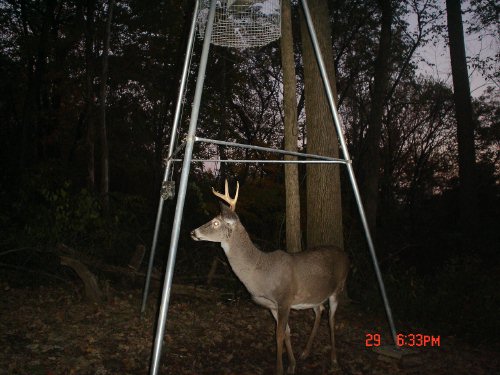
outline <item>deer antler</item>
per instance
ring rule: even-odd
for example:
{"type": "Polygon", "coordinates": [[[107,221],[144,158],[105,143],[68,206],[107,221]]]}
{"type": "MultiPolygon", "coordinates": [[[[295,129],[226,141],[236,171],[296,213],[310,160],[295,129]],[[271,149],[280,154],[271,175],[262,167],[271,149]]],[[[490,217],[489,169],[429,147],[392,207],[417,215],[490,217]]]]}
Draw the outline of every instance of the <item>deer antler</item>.
{"type": "Polygon", "coordinates": [[[234,198],[231,198],[229,194],[228,187],[228,182],[226,178],[225,183],[225,191],[224,195],[215,191],[214,187],[212,190],[214,195],[220,198],[224,201],[228,203],[232,211],[235,211],[235,209],[238,197],[239,189],[239,182],[237,182],[237,186],[236,191],[234,198]]]}

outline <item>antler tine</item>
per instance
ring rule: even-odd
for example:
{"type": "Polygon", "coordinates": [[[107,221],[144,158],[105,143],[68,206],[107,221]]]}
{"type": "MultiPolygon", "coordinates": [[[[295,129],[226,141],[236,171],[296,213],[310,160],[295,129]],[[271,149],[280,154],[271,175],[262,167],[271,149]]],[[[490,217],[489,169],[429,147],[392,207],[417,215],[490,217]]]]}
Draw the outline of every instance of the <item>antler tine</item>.
{"type": "Polygon", "coordinates": [[[236,191],[235,195],[233,199],[234,203],[234,209],[235,207],[238,199],[239,189],[239,182],[237,181],[236,191]]]}
{"type": "Polygon", "coordinates": [[[214,195],[220,198],[227,203],[228,203],[232,211],[235,211],[235,209],[238,197],[239,191],[239,182],[237,182],[237,186],[236,191],[234,198],[231,198],[229,194],[228,183],[227,178],[225,181],[225,193],[223,194],[216,192],[214,188],[212,186],[212,191],[214,195]]]}

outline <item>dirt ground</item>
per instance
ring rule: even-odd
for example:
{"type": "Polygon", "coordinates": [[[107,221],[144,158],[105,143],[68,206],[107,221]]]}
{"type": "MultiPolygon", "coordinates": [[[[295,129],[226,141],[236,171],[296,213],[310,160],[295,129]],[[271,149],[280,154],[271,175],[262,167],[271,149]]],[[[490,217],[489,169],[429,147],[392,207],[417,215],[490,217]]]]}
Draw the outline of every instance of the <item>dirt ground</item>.
{"type": "MultiPolygon", "coordinates": [[[[78,292],[67,287],[13,288],[4,282],[0,284],[0,374],[45,375],[72,374],[148,374],[157,308],[157,295],[152,294],[146,313],[141,317],[139,313],[141,290],[113,290],[108,302],[100,306],[90,304],[84,301],[78,292]]],[[[161,374],[273,374],[275,361],[274,321],[269,312],[248,300],[226,301],[215,291],[204,291],[199,295],[174,294],[171,299],[162,362],[161,374]]],[[[451,337],[440,337],[440,346],[418,348],[418,352],[399,360],[382,357],[366,346],[366,333],[380,333],[382,337],[389,338],[383,317],[369,317],[353,304],[340,306],[337,318],[337,348],[340,367],[335,373],[344,374],[489,374],[500,373],[499,354],[487,348],[476,348],[451,337]]],[[[297,362],[296,374],[328,374],[329,342],[326,314],[324,314],[318,336],[313,346],[313,352],[307,360],[297,362]]],[[[314,319],[312,311],[300,311],[291,313],[292,342],[296,358],[304,347],[314,319]]],[[[418,330],[412,333],[440,334],[418,330]]]]}

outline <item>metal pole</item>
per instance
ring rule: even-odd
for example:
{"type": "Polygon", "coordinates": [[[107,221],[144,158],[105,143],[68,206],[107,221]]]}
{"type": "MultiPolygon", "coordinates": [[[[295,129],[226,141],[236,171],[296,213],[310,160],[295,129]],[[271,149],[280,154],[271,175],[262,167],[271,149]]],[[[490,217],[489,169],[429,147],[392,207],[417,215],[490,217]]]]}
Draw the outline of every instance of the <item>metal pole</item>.
{"type": "MultiPolygon", "coordinates": [[[[178,145],[176,149],[171,153],[169,151],[170,155],[165,159],[165,162],[174,161],[174,159],[173,158],[185,147],[186,143],[185,139],[180,145],[178,145]]],[[[181,160],[183,159],[178,159],[181,160]]]]}
{"type": "MultiPolygon", "coordinates": [[[[302,0],[302,4],[305,17],[319,68],[326,92],[328,101],[344,157],[347,161],[351,161],[343,133],[341,120],[338,114],[325,66],[308,6],[307,0],[302,0]]],[[[387,296],[384,283],[382,277],[365,213],[352,165],[350,162],[346,164],[361,219],[364,229],[368,245],[379,286],[391,332],[395,344],[397,347],[397,339],[396,330],[390,305],[387,296]]]]}
{"type": "Polygon", "coordinates": [[[176,209],[172,229],[168,261],[166,268],[165,276],[158,320],[150,370],[150,375],[156,375],[159,369],[160,359],[164,333],[165,329],[174,269],[184,205],[191,162],[201,99],[212,33],[217,0],[213,0],[210,7],[201,57],[200,63],[189,126],[183,165],[182,166],[176,209]]]}
{"type": "MultiPolygon", "coordinates": [[[[189,72],[189,68],[192,55],[196,29],[196,23],[199,7],[199,1],[197,0],[195,4],[192,21],[190,28],[184,63],[182,73],[178,97],[177,100],[168,151],[168,156],[164,173],[163,182],[166,182],[170,174],[172,162],[171,158],[177,138],[177,131],[181,116],[181,112],[189,72]]],[[[153,239],[149,258],[141,309],[141,313],[144,313],[146,306],[149,291],[151,275],[155,256],[164,203],[164,199],[160,197],[157,214],[153,239]]]]}

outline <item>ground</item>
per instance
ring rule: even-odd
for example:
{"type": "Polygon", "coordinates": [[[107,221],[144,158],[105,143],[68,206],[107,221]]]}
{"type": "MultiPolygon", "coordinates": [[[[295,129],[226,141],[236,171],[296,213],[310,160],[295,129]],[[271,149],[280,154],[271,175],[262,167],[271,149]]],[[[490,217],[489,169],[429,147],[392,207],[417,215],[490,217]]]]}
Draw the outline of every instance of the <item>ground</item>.
{"type": "MultiPolygon", "coordinates": [[[[112,290],[110,299],[101,306],[86,303],[80,293],[68,287],[44,286],[25,288],[13,288],[3,281],[0,286],[0,374],[45,375],[72,374],[147,374],[148,370],[157,309],[157,295],[152,294],[146,313],[141,317],[139,311],[141,290],[112,290]]],[[[217,291],[204,291],[199,294],[174,294],[171,299],[162,360],[161,374],[273,374],[275,362],[274,321],[269,312],[257,306],[247,299],[229,300],[217,291]]],[[[383,317],[368,316],[352,303],[340,307],[337,317],[337,350],[341,369],[334,373],[349,374],[486,374],[500,373],[499,354],[487,348],[476,348],[451,337],[441,337],[440,346],[419,348],[418,353],[398,361],[378,355],[366,345],[366,333],[379,333],[388,338],[383,317]]],[[[326,314],[324,314],[318,336],[313,346],[313,352],[307,360],[297,362],[297,374],[328,374],[329,342],[326,314]]],[[[292,344],[297,358],[303,348],[313,323],[313,314],[310,310],[291,313],[292,344]]]]}

